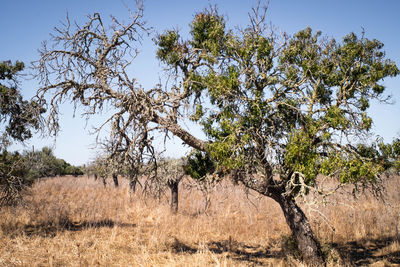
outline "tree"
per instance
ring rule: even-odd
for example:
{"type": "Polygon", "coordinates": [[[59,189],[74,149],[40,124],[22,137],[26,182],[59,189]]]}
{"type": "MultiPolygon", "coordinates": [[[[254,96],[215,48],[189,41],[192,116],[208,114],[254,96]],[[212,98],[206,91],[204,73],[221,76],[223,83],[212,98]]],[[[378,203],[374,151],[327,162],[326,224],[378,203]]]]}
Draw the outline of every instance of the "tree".
{"type": "Polygon", "coordinates": [[[122,171],[121,170],[121,175],[128,178],[129,182],[129,186],[131,191],[131,193],[135,193],[136,189],[136,186],[139,181],[138,182],[140,174],[141,176],[141,171],[144,167],[140,165],[142,164],[135,164],[135,162],[131,161],[135,159],[131,157],[127,157],[123,162],[122,171]]]}
{"type": "Polygon", "coordinates": [[[40,116],[44,111],[40,104],[34,101],[30,101],[24,100],[18,88],[18,73],[24,69],[24,64],[18,61],[13,65],[10,60],[0,63],[0,88],[0,123],[5,129],[3,135],[19,141],[23,141],[32,137],[31,129],[39,130],[40,124],[40,116]]]}
{"type": "Polygon", "coordinates": [[[22,157],[17,153],[8,153],[7,148],[13,140],[22,141],[28,139],[32,136],[31,129],[38,130],[41,128],[41,114],[45,112],[42,106],[37,102],[24,100],[18,88],[18,80],[19,72],[23,70],[25,64],[17,61],[14,65],[10,61],[0,62],[0,154],[0,201],[2,205],[14,203],[20,197],[19,193],[27,181],[23,179],[27,172],[22,166],[22,157]]]}
{"type": "Polygon", "coordinates": [[[136,165],[134,161],[136,159],[131,154],[125,153],[123,154],[114,152],[114,143],[116,142],[111,139],[101,143],[101,148],[104,152],[104,154],[100,163],[103,164],[106,171],[113,179],[114,184],[115,188],[119,186],[118,175],[122,175],[128,178],[130,187],[132,192],[135,192],[136,188],[136,184],[140,173],[140,164],[136,165]]]}
{"type": "Polygon", "coordinates": [[[153,140],[155,133],[172,134],[180,138],[185,144],[206,154],[216,163],[217,172],[229,175],[237,182],[267,197],[274,199],[280,206],[305,261],[309,264],[324,264],[323,255],[306,216],[296,202],[296,197],[315,189],[324,194],[316,178],[319,173],[337,180],[342,184],[352,183],[378,189],[380,175],[385,169],[380,162],[362,154],[356,144],[364,140],[370,132],[372,121],[367,112],[371,100],[385,101],[382,79],[400,74],[397,66],[385,57],[382,42],[351,33],[339,41],[325,37],[309,28],[300,31],[292,36],[277,36],[264,22],[266,9],[255,8],[250,18],[250,24],[242,30],[227,30],[224,17],[214,8],[198,13],[190,25],[190,35],[185,41],[175,29],[156,36],[157,56],[168,69],[169,82],[144,89],[126,72],[137,52],[134,47],[148,31],[142,19],[143,9],[139,2],[137,12],[131,12],[130,24],[121,24],[115,17],[109,31],[104,26],[100,14],[89,15],[87,24],[75,28],[67,21],[64,28],[58,28],[51,42],[52,47],[43,46],[36,68],[43,86],[38,92],[38,98],[43,99],[45,95],[52,95],[49,118],[55,132],[58,126],[58,102],[66,97],[85,108],[88,115],[100,112],[105,105],[116,110],[98,130],[108,124],[111,130],[110,137],[114,140],[113,153],[134,154],[139,163],[155,159],[153,140]],[[203,127],[208,140],[200,140],[180,125],[189,117],[203,127]]]}
{"type": "Polygon", "coordinates": [[[138,183],[138,179],[141,174],[148,173],[147,169],[142,166],[136,165],[131,162],[132,157],[121,157],[121,155],[117,154],[112,157],[105,148],[104,154],[98,156],[87,166],[86,171],[87,175],[94,175],[95,182],[99,177],[102,178],[103,184],[106,187],[106,178],[109,176],[113,177],[114,187],[119,187],[118,175],[125,177],[129,180],[129,186],[132,193],[136,192],[136,184],[138,183]]]}
{"type": "Polygon", "coordinates": [[[162,159],[158,161],[157,176],[157,182],[162,185],[166,185],[170,189],[171,195],[170,208],[173,213],[178,213],[179,197],[179,184],[185,175],[185,163],[183,159],[170,159],[162,159]]]}
{"type": "Polygon", "coordinates": [[[206,213],[211,204],[210,194],[215,187],[221,180],[225,178],[224,170],[217,170],[217,164],[207,153],[200,151],[194,150],[187,156],[185,166],[184,164],[185,173],[194,179],[196,188],[201,191],[205,200],[205,204],[204,211],[206,213]]]}
{"type": "Polygon", "coordinates": [[[90,164],[89,168],[93,174],[96,181],[98,177],[102,178],[102,181],[105,188],[106,186],[106,179],[109,174],[108,162],[107,157],[103,156],[97,156],[95,160],[90,164]]]}

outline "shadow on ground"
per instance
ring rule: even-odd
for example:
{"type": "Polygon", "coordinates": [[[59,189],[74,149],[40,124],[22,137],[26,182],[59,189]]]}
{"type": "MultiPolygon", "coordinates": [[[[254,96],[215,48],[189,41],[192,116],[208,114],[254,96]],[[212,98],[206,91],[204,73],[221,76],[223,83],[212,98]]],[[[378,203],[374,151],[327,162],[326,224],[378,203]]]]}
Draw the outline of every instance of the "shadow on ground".
{"type": "Polygon", "coordinates": [[[264,265],[266,260],[272,258],[283,258],[279,251],[275,251],[269,250],[262,246],[256,245],[248,245],[248,244],[236,241],[231,238],[225,240],[208,242],[205,246],[190,246],[180,241],[175,237],[174,240],[169,246],[171,250],[175,253],[185,253],[194,254],[201,251],[205,249],[215,254],[221,254],[226,253],[226,256],[235,260],[244,262],[253,266],[256,265],[264,265]]]}
{"type": "Polygon", "coordinates": [[[135,224],[119,223],[112,220],[87,221],[75,222],[68,220],[64,220],[57,222],[47,222],[35,224],[19,225],[1,225],[3,233],[7,233],[12,236],[24,234],[28,236],[32,236],[53,237],[58,233],[66,231],[80,231],[85,229],[96,228],[113,228],[114,226],[123,227],[135,227],[135,224]]]}
{"type": "Polygon", "coordinates": [[[357,266],[364,266],[369,265],[382,260],[385,260],[391,264],[396,265],[400,265],[400,250],[387,252],[386,253],[382,251],[384,248],[389,246],[398,239],[394,237],[388,237],[381,239],[364,239],[341,244],[336,243],[332,244],[333,248],[337,249],[342,258],[346,259],[350,259],[351,263],[357,266]]]}
{"type": "MultiPolygon", "coordinates": [[[[248,265],[263,265],[270,259],[285,259],[288,251],[282,252],[280,240],[270,240],[269,244],[275,244],[267,247],[259,245],[249,244],[243,242],[239,242],[230,237],[225,240],[211,241],[205,244],[186,244],[174,237],[167,247],[174,253],[185,253],[194,254],[206,250],[216,254],[225,254],[225,256],[234,260],[242,262],[248,265]]],[[[337,252],[343,264],[353,266],[367,266],[384,260],[393,266],[400,265],[400,251],[399,246],[390,246],[396,241],[400,241],[395,237],[389,237],[380,239],[365,239],[343,243],[326,244],[337,252]]],[[[2,232],[11,236],[24,235],[31,236],[54,237],[57,233],[65,231],[79,231],[92,228],[136,227],[135,224],[122,223],[111,220],[89,221],[75,222],[68,220],[56,222],[47,222],[39,224],[17,225],[0,225],[2,232]]]]}
{"type": "MultiPolygon", "coordinates": [[[[380,261],[385,260],[394,266],[400,265],[400,250],[382,253],[382,250],[397,240],[393,237],[389,237],[382,239],[367,239],[349,242],[347,243],[336,243],[329,245],[333,248],[338,251],[342,264],[349,266],[366,266],[380,261]]],[[[211,253],[220,254],[226,253],[226,256],[233,259],[253,266],[256,265],[262,265],[266,263],[268,259],[274,258],[277,259],[285,259],[287,252],[283,253],[281,249],[271,247],[271,248],[255,245],[249,245],[245,243],[235,241],[231,238],[226,240],[207,242],[206,247],[211,253]]],[[[174,242],[169,246],[174,253],[188,253],[193,254],[203,250],[197,246],[190,246],[174,238],[174,242]]]]}

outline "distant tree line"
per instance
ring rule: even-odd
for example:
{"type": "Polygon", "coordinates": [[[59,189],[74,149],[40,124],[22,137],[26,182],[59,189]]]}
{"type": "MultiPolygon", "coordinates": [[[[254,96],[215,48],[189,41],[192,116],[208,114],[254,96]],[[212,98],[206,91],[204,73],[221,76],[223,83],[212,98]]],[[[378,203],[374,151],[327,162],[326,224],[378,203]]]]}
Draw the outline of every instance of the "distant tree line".
{"type": "Polygon", "coordinates": [[[83,171],[81,167],[74,166],[62,159],[57,158],[50,147],[43,147],[42,149],[37,151],[31,150],[32,151],[26,150],[21,153],[17,152],[10,152],[3,150],[0,155],[0,165],[2,170],[14,165],[13,170],[8,171],[22,178],[22,184],[28,185],[38,178],[59,176],[72,175],[74,176],[83,175],[83,171]]]}
{"type": "Polygon", "coordinates": [[[24,160],[24,167],[26,167],[28,171],[26,179],[31,180],[44,177],[48,177],[70,175],[76,176],[83,175],[83,171],[80,167],[74,166],[62,159],[57,158],[53,153],[52,149],[48,147],[44,147],[39,151],[24,151],[22,156],[24,160]]]}

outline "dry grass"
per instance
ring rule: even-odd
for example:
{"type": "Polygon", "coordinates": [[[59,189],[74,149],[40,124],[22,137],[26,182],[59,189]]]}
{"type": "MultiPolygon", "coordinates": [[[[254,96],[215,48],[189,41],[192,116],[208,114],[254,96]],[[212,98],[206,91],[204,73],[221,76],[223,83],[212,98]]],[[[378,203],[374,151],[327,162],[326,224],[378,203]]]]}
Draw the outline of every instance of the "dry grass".
{"type": "MultiPolygon", "coordinates": [[[[300,262],[290,256],[290,247],[281,243],[287,243],[289,232],[278,205],[271,200],[246,193],[241,187],[221,183],[211,194],[211,207],[204,213],[204,198],[200,192],[181,188],[180,211],[176,216],[171,214],[166,200],[154,200],[138,192],[134,195],[130,194],[125,180],[117,190],[111,186],[104,188],[100,181],[85,177],[77,178],[66,177],[43,180],[34,185],[25,199],[25,204],[17,207],[0,210],[0,266],[222,266],[301,266],[300,262]]],[[[330,204],[319,209],[327,218],[320,217],[309,205],[304,207],[312,222],[315,232],[329,255],[329,266],[352,265],[395,266],[400,263],[399,227],[400,203],[399,189],[400,185],[399,177],[391,177],[388,181],[388,195],[386,204],[365,195],[356,201],[344,195],[335,196],[330,204]]]]}

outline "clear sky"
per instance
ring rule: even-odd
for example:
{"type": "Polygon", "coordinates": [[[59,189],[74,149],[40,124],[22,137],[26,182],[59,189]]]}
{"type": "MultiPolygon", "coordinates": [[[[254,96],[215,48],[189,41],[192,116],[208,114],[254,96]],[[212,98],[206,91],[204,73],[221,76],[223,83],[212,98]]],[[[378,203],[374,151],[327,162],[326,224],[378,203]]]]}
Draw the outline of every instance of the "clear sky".
{"type": "MultiPolygon", "coordinates": [[[[268,12],[268,20],[282,31],[292,34],[308,26],[315,30],[321,30],[323,34],[340,40],[345,35],[351,32],[360,34],[364,28],[367,38],[375,38],[383,42],[387,57],[400,64],[400,21],[399,16],[400,0],[388,0],[382,1],[374,0],[271,0],[268,12]]],[[[116,0],[66,0],[62,1],[48,0],[2,0],[0,4],[0,60],[24,61],[27,65],[38,58],[37,49],[41,47],[41,42],[47,39],[55,26],[59,26],[68,11],[70,19],[82,23],[85,19],[85,15],[97,12],[104,16],[113,15],[118,18],[127,18],[127,12],[122,1],[116,0]]],[[[256,5],[256,0],[146,0],[145,5],[145,18],[157,33],[173,27],[180,29],[183,34],[188,33],[188,25],[196,12],[201,11],[211,3],[217,5],[221,13],[227,16],[229,25],[247,26],[250,8],[256,5]]],[[[61,131],[56,140],[50,137],[42,139],[37,136],[27,143],[25,150],[33,146],[38,149],[45,145],[54,147],[56,156],[63,158],[69,162],[76,165],[88,162],[97,153],[91,148],[95,141],[94,136],[89,134],[92,125],[96,125],[101,119],[101,115],[87,123],[77,114],[74,118],[72,107],[68,102],[62,108],[61,131]]],[[[390,106],[372,105],[370,113],[374,120],[374,132],[390,141],[400,133],[400,77],[383,81],[396,104],[390,106]]],[[[134,63],[132,76],[137,78],[143,86],[150,87],[157,83],[162,70],[155,58],[154,47],[148,38],[141,49],[141,54],[134,63]]],[[[21,82],[22,92],[26,98],[32,97],[39,84],[34,80],[21,82]]],[[[182,156],[185,150],[180,146],[181,141],[177,140],[168,146],[168,156],[182,156]]],[[[12,149],[25,149],[20,145],[14,145],[12,149]]],[[[123,1],[130,6],[134,5],[132,0],[123,1]]]]}

